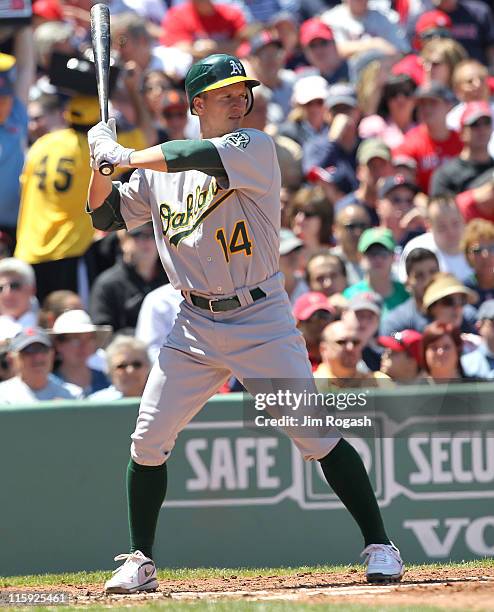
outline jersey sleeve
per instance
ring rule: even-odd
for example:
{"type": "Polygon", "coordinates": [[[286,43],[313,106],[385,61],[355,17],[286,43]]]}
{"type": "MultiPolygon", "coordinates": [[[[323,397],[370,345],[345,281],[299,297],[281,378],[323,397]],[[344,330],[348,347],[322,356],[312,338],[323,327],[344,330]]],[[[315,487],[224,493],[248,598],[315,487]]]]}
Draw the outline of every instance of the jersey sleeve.
{"type": "Polygon", "coordinates": [[[269,191],[276,177],[280,172],[274,143],[270,136],[258,130],[250,129],[243,129],[236,132],[227,134],[219,138],[209,139],[216,147],[228,177],[228,188],[250,190],[262,196],[269,191]]]}
{"type": "Polygon", "coordinates": [[[120,211],[128,230],[134,229],[151,220],[151,211],[149,185],[145,174],[145,170],[140,169],[134,171],[129,182],[119,186],[120,198],[120,211]]]}
{"type": "Polygon", "coordinates": [[[169,141],[160,145],[167,165],[167,172],[171,173],[192,170],[197,170],[221,180],[220,183],[227,180],[226,172],[216,147],[208,140],[177,140],[169,141]]]}

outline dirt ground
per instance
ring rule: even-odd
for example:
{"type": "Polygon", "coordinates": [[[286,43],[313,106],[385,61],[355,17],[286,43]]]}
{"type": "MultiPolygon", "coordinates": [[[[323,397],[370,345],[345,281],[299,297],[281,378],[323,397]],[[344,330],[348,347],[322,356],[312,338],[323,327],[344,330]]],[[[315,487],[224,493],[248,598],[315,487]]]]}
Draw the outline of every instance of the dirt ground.
{"type": "MultiPolygon", "coordinates": [[[[301,573],[291,576],[265,576],[242,578],[232,575],[228,578],[193,580],[161,580],[157,593],[104,596],[101,584],[81,586],[65,583],[50,587],[26,589],[22,591],[62,591],[71,593],[70,604],[75,605],[138,606],[142,603],[156,603],[160,601],[231,601],[235,600],[252,601],[284,601],[312,603],[352,603],[382,605],[435,606],[450,610],[457,608],[473,610],[494,610],[494,568],[450,568],[412,569],[407,572],[399,585],[369,585],[364,579],[363,572],[355,569],[337,573],[301,573]]],[[[18,591],[19,587],[2,589],[3,597],[9,591],[18,591]]]]}

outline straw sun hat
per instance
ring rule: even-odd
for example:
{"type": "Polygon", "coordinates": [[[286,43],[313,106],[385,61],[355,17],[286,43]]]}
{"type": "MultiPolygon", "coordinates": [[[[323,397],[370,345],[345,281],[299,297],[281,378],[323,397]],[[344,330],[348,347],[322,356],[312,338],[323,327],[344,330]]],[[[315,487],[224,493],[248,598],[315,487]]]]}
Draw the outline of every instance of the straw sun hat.
{"type": "Polygon", "coordinates": [[[432,305],[441,299],[448,296],[456,294],[462,294],[466,296],[468,302],[472,304],[478,302],[478,295],[472,290],[464,286],[453,274],[445,273],[437,273],[432,281],[428,286],[425,291],[423,299],[423,307],[426,310],[432,305]]]}
{"type": "Polygon", "coordinates": [[[113,329],[111,325],[94,325],[88,314],[82,310],[70,310],[61,314],[55,321],[51,333],[54,337],[69,334],[77,334],[94,333],[96,336],[96,340],[98,348],[104,347],[111,337],[113,329]]]}

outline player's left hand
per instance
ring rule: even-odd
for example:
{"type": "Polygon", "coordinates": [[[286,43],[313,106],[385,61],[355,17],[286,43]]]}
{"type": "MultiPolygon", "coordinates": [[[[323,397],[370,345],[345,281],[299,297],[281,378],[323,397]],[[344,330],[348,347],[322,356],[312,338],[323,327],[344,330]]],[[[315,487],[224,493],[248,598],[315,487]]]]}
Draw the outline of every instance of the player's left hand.
{"type": "Polygon", "coordinates": [[[102,163],[105,162],[111,163],[114,167],[121,166],[130,166],[130,155],[135,149],[126,148],[110,139],[101,139],[95,142],[94,153],[91,159],[91,167],[95,169],[99,168],[102,163]]]}

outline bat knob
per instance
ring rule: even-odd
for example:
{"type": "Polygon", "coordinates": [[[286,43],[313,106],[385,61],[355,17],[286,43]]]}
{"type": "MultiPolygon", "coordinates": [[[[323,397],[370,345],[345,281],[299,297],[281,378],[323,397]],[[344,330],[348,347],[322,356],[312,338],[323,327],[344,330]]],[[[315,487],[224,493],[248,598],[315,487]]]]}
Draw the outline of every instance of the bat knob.
{"type": "Polygon", "coordinates": [[[108,162],[101,162],[103,163],[99,166],[99,173],[105,176],[109,176],[112,175],[114,171],[114,165],[108,162]]]}

